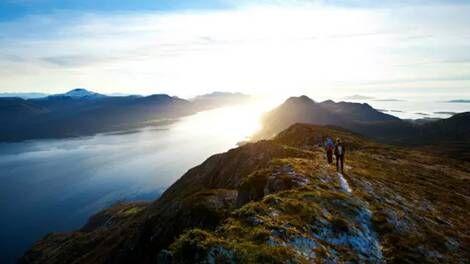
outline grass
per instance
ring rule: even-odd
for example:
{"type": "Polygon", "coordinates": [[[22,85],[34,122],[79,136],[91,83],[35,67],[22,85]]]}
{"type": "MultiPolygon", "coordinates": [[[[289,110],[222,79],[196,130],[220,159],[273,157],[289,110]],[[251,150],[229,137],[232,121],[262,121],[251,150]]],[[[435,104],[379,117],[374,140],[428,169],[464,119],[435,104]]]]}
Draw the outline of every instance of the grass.
{"type": "Polygon", "coordinates": [[[442,160],[429,153],[391,146],[381,145],[352,136],[353,148],[348,154],[346,164],[351,167],[345,175],[353,189],[353,196],[341,191],[332,166],[326,166],[322,150],[314,146],[304,144],[306,138],[302,137],[298,140],[287,132],[277,137],[275,141],[302,149],[311,154],[310,158],[284,158],[274,159],[265,167],[252,173],[241,185],[242,189],[251,188],[262,190],[274,169],[288,165],[296,172],[309,179],[310,183],[305,187],[285,190],[267,196],[260,193],[248,203],[231,214],[212,236],[224,239],[223,245],[228,245],[235,255],[239,254],[237,245],[248,245],[259,244],[254,251],[263,252],[265,244],[273,244],[277,247],[292,249],[299,261],[311,261],[296,250],[289,242],[293,237],[309,237],[320,245],[315,251],[317,256],[342,261],[365,261],[346,245],[335,245],[318,239],[314,236],[328,223],[334,233],[350,233],[358,232],[358,224],[355,219],[365,205],[371,211],[371,226],[379,238],[384,259],[389,262],[439,262],[445,259],[458,261],[469,258],[463,245],[468,242],[469,233],[466,227],[469,205],[469,193],[468,182],[470,175],[467,167],[463,166],[452,160],[442,160]]]}

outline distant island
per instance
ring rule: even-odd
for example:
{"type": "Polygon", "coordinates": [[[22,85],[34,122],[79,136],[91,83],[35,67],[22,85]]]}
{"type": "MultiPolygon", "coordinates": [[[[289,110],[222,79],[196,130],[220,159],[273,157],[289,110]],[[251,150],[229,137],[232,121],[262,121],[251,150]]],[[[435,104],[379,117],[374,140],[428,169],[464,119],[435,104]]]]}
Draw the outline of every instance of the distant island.
{"type": "Polygon", "coordinates": [[[434,114],[442,114],[449,115],[453,115],[457,114],[457,112],[445,111],[437,111],[439,112],[434,112],[434,114]]]}
{"type": "Polygon", "coordinates": [[[357,94],[355,94],[353,95],[344,97],[341,99],[348,100],[369,100],[374,101],[391,102],[395,102],[406,101],[401,99],[388,98],[380,99],[382,98],[377,98],[369,96],[357,94]]]}
{"type": "Polygon", "coordinates": [[[470,100],[464,99],[458,99],[454,100],[450,100],[446,102],[453,103],[470,103],[470,100]]]}

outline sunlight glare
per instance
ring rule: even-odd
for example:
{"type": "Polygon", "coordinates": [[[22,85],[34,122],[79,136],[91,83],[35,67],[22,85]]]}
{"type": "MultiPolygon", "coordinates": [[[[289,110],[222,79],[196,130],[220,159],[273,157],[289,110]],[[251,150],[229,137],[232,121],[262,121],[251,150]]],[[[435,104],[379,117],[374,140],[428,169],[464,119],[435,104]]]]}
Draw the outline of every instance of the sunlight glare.
{"type": "Polygon", "coordinates": [[[263,114],[273,108],[279,102],[274,100],[260,99],[245,104],[241,104],[219,108],[214,110],[200,112],[192,116],[185,118],[185,122],[178,122],[176,129],[186,131],[193,135],[203,134],[206,135],[212,135],[221,138],[225,138],[234,142],[239,142],[248,140],[254,133],[261,129],[261,119],[263,114]]]}

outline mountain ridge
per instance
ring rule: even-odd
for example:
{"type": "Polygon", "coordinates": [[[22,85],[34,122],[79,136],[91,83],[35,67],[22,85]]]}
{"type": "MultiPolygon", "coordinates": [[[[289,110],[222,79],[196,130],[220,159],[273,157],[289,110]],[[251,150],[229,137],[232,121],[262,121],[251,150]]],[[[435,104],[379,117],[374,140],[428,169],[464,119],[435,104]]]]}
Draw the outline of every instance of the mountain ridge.
{"type": "Polygon", "coordinates": [[[35,92],[3,92],[1,93],[0,94],[0,98],[7,97],[17,97],[21,98],[26,99],[40,98],[48,96],[50,94],[35,92]]]}
{"type": "Polygon", "coordinates": [[[90,98],[88,99],[95,98],[104,97],[105,95],[99,93],[93,92],[90,91],[84,88],[76,88],[62,94],[58,94],[52,95],[50,96],[63,96],[75,98],[90,98]]]}
{"type": "Polygon", "coordinates": [[[379,263],[424,262],[431,263],[449,262],[464,263],[470,259],[467,249],[468,235],[467,224],[470,192],[468,182],[470,178],[469,163],[447,159],[425,152],[408,148],[380,144],[344,129],[303,124],[294,124],[273,139],[250,143],[221,154],[213,155],[201,164],[189,170],[157,200],[148,204],[119,204],[96,215],[81,230],[67,234],[50,234],[39,241],[21,258],[20,263],[93,263],[185,263],[232,262],[255,263],[263,262],[278,263],[307,263],[313,261],[379,263]],[[343,138],[348,150],[344,177],[337,174],[332,166],[327,165],[321,145],[326,136],[343,138]],[[342,187],[342,179],[351,187],[350,193],[342,187]]]}
{"type": "Polygon", "coordinates": [[[336,103],[331,100],[320,102],[316,102],[307,96],[303,95],[298,97],[291,97],[279,106],[264,115],[262,120],[263,128],[254,138],[258,139],[271,137],[295,123],[309,123],[321,125],[336,125],[348,128],[346,125],[358,122],[372,122],[396,120],[401,120],[394,116],[386,114],[372,108],[369,104],[365,103],[340,102],[336,103]]]}
{"type": "Polygon", "coordinates": [[[238,95],[234,97],[230,94],[218,94],[217,98],[208,101],[194,100],[190,101],[165,94],[155,94],[147,96],[108,96],[78,88],[62,94],[58,94],[36,99],[6,98],[0,98],[0,124],[0,142],[6,142],[45,138],[58,138],[82,136],[114,131],[131,129],[171,122],[172,120],[201,111],[232,104],[244,102],[245,96],[238,95]]]}
{"type": "Polygon", "coordinates": [[[382,112],[373,108],[366,103],[334,102],[330,100],[318,103],[305,96],[289,98],[281,105],[264,115],[263,120],[263,128],[252,138],[256,140],[270,138],[295,123],[307,123],[321,125],[329,125],[342,127],[384,143],[425,147],[430,150],[432,146],[439,153],[461,159],[470,160],[470,112],[458,113],[446,119],[436,120],[426,120],[426,122],[410,122],[382,112]]]}

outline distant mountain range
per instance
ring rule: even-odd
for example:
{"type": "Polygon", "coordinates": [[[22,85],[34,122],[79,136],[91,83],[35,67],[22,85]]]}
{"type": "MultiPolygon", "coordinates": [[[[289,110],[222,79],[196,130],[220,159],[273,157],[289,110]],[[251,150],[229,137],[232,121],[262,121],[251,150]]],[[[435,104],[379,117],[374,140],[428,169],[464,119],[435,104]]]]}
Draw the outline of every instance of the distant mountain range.
{"type": "Polygon", "coordinates": [[[470,112],[456,114],[449,118],[438,120],[426,120],[426,122],[410,122],[382,112],[373,108],[366,103],[334,102],[330,100],[322,102],[316,102],[306,96],[289,98],[281,105],[265,115],[263,119],[263,128],[253,139],[270,138],[295,123],[303,123],[343,127],[352,131],[382,142],[414,146],[434,146],[437,150],[458,158],[470,159],[470,112]]]}
{"type": "Polygon", "coordinates": [[[397,117],[383,113],[373,108],[369,105],[365,103],[358,103],[342,102],[336,103],[332,100],[328,100],[323,102],[316,102],[306,96],[291,97],[278,107],[264,115],[263,122],[263,129],[260,134],[264,137],[270,138],[295,123],[306,123],[322,125],[332,125],[341,126],[346,128],[350,128],[358,124],[373,122],[381,122],[385,121],[392,122],[397,122],[401,120],[397,117]]]}
{"type": "Polygon", "coordinates": [[[42,93],[30,92],[32,93],[0,93],[0,98],[5,97],[16,97],[26,99],[39,98],[48,96],[48,94],[42,93]]]}
{"type": "Polygon", "coordinates": [[[128,129],[156,124],[204,110],[232,103],[240,102],[250,97],[240,94],[223,93],[211,94],[197,97],[192,100],[186,100],[164,94],[159,94],[147,96],[108,96],[83,89],[77,88],[66,93],[47,96],[42,98],[26,99],[15,97],[8,97],[0,98],[0,141],[15,141],[40,138],[55,138],[90,135],[97,133],[128,129]]]}

